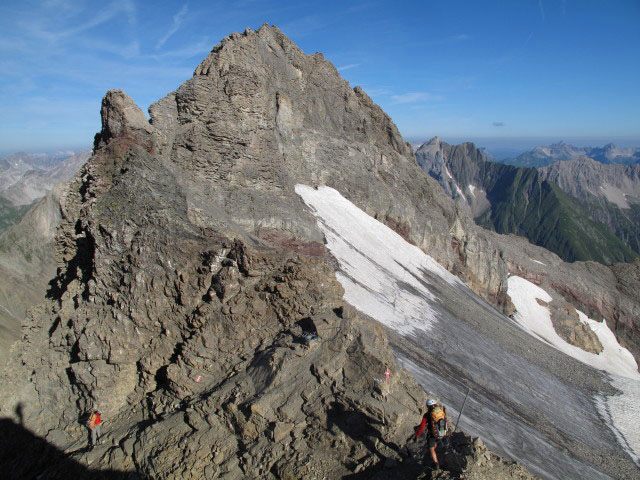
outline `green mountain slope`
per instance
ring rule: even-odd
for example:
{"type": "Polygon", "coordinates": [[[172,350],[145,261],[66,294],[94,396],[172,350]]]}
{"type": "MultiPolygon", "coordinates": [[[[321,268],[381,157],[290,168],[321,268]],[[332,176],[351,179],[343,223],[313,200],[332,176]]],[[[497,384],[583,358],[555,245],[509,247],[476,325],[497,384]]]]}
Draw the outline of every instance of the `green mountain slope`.
{"type": "Polygon", "coordinates": [[[640,165],[604,164],[585,157],[574,160],[555,163],[548,167],[538,169],[542,178],[554,182],[566,193],[579,201],[590,218],[605,225],[621,240],[636,253],[640,253],[640,165]]]}
{"type": "Polygon", "coordinates": [[[477,224],[503,234],[514,234],[525,237],[535,244],[554,252],[566,261],[595,261],[605,264],[631,261],[639,255],[632,250],[606,226],[589,218],[588,213],[579,201],[570,196],[554,183],[544,180],[537,169],[512,166],[488,161],[474,145],[469,143],[453,146],[440,142],[437,138],[419,148],[416,153],[418,164],[439,182],[452,197],[469,205],[477,224]]]}
{"type": "Polygon", "coordinates": [[[487,186],[487,196],[492,208],[476,219],[477,224],[501,233],[510,233],[526,237],[533,243],[554,252],[567,261],[582,261],[591,260],[606,264],[632,261],[637,255],[619,239],[604,225],[589,218],[578,201],[567,195],[556,185],[551,182],[541,180],[536,169],[510,168],[498,175],[493,185],[487,186]]]}

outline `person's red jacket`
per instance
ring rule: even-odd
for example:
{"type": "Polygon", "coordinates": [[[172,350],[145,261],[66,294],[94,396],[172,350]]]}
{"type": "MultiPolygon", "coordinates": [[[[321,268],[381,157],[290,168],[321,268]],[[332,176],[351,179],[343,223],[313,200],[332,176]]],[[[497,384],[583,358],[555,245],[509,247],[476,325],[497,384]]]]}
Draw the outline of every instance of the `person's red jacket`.
{"type": "Polygon", "coordinates": [[[99,413],[92,413],[89,419],[88,425],[90,428],[94,428],[102,423],[101,418],[101,414],[99,413]]]}
{"type": "Polygon", "coordinates": [[[416,432],[416,437],[419,437],[423,432],[427,424],[428,420],[428,412],[424,414],[420,425],[417,431],[416,432]]]}

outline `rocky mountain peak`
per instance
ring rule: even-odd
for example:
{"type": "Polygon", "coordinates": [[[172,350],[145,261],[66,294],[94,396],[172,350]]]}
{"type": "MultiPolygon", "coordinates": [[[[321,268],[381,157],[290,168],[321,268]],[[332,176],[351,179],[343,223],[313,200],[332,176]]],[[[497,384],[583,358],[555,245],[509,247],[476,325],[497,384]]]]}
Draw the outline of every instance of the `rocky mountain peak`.
{"type": "Polygon", "coordinates": [[[178,91],[174,102],[161,102],[151,109],[152,123],[162,126],[167,122],[160,118],[174,115],[179,123],[192,123],[210,116],[228,113],[238,119],[242,117],[251,124],[260,117],[269,123],[261,126],[262,132],[268,124],[274,125],[281,137],[287,138],[302,130],[312,129],[334,136],[350,135],[354,141],[381,142],[389,144],[399,154],[411,156],[411,148],[404,141],[390,118],[359,88],[352,89],[340,76],[334,66],[320,54],[306,55],[276,27],[264,25],[256,31],[248,29],[243,33],[235,33],[222,40],[195,70],[194,78],[178,91]],[[223,109],[198,108],[206,103],[223,109]],[[251,97],[251,105],[241,105],[251,97]]]}
{"type": "Polygon", "coordinates": [[[100,134],[97,135],[94,143],[97,148],[99,145],[109,143],[111,139],[119,137],[131,137],[133,140],[138,139],[141,134],[148,134],[152,133],[153,129],[144,113],[124,91],[120,90],[109,90],[102,100],[101,111],[102,129],[100,134]]]}

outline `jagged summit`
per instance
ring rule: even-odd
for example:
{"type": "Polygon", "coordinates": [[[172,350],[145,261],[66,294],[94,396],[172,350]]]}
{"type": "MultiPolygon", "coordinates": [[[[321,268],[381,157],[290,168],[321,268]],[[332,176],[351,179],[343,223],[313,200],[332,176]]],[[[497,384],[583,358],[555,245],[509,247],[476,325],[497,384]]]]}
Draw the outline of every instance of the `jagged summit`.
{"type": "Polygon", "coordinates": [[[481,241],[473,231],[473,223],[462,219],[461,237],[452,249],[448,231],[456,221],[455,204],[435,190],[435,184],[419,173],[409,144],[405,143],[393,122],[360,87],[351,88],[331,63],[320,54],[306,55],[277,28],[264,25],[260,29],[231,35],[222,40],[197,68],[193,77],[178,89],[150,107],[150,127],[142,122],[142,115],[121,92],[110,92],[103,103],[104,132],[99,137],[111,140],[118,131],[127,139],[147,135],[141,142],[190,177],[183,187],[189,216],[195,223],[217,225],[226,231],[232,230],[275,245],[296,244],[303,250],[316,251],[322,239],[293,189],[295,183],[324,184],[340,188],[343,193],[366,211],[390,225],[419,246],[430,249],[439,261],[471,280],[489,265],[492,279],[485,288],[475,281],[478,292],[493,298],[502,298],[504,287],[497,258],[487,257],[461,263],[457,250],[481,241]],[[427,211],[438,212],[430,222],[422,221],[427,211]],[[229,197],[251,199],[235,202],[231,209],[227,206],[229,197]],[[414,202],[415,197],[426,197],[426,203],[414,202]]]}

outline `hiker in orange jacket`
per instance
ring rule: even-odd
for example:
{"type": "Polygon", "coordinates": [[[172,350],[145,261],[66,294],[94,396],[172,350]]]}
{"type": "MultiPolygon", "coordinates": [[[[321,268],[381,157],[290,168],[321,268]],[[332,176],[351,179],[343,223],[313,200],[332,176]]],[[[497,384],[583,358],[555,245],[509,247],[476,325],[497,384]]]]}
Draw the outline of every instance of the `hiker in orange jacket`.
{"type": "Polygon", "coordinates": [[[98,439],[101,435],[101,426],[103,422],[101,418],[101,412],[96,409],[89,417],[87,422],[87,426],[91,432],[91,446],[92,448],[98,443],[98,439]]]}
{"type": "Polygon", "coordinates": [[[416,440],[427,428],[427,444],[433,461],[435,465],[435,470],[439,470],[440,466],[436,452],[436,446],[439,439],[446,434],[447,424],[446,410],[444,406],[438,405],[434,399],[429,399],[426,404],[427,406],[427,411],[423,416],[422,421],[415,434],[416,440]]]}

